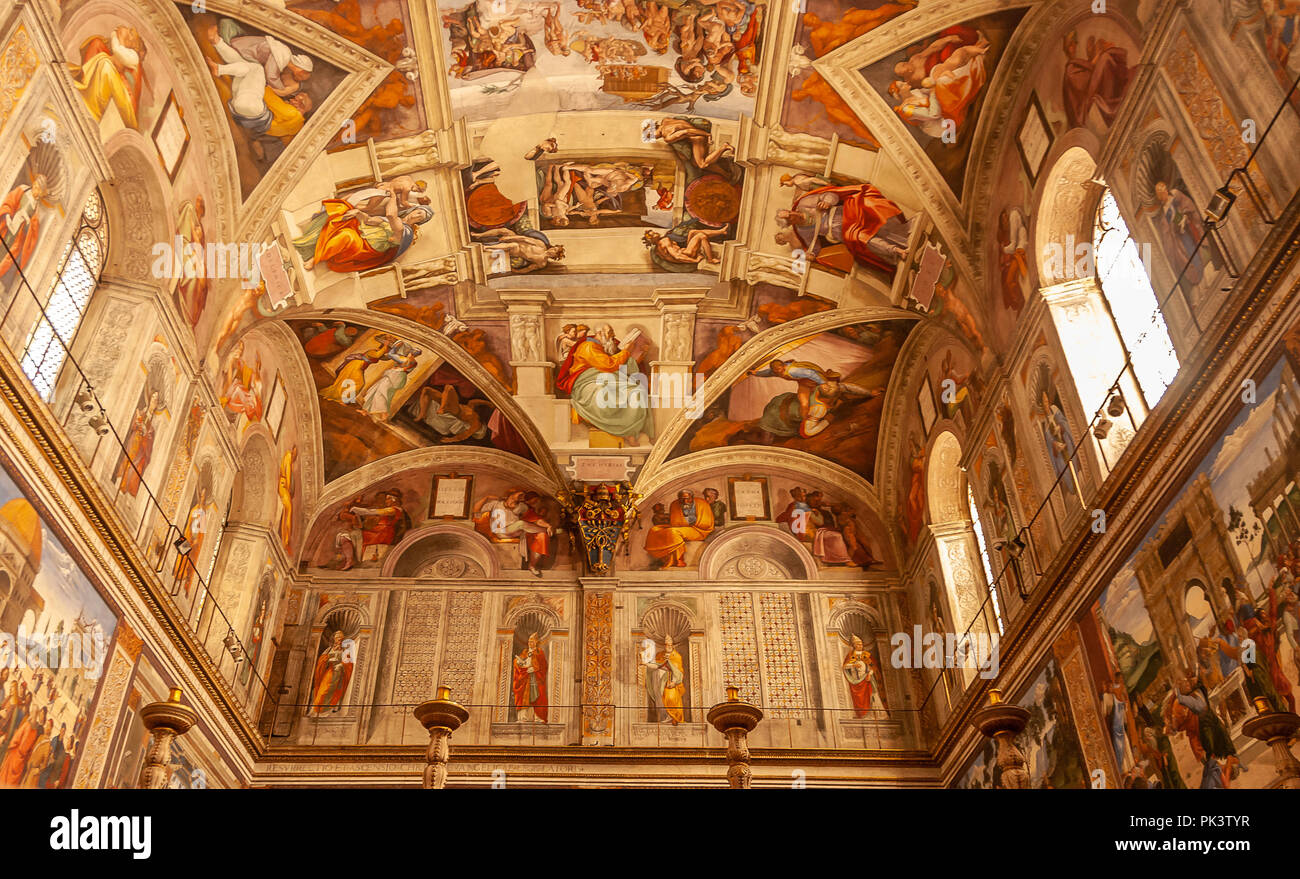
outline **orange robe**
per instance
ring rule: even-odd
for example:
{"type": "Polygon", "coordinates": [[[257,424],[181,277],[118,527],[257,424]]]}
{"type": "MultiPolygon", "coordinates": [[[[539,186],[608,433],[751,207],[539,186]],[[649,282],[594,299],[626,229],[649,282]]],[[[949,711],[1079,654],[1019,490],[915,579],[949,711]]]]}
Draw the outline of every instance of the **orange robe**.
{"type": "Polygon", "coordinates": [[[346,661],[344,649],[331,646],[319,656],[314,671],[311,711],[316,714],[320,714],[328,707],[338,707],[345,693],[353,671],[353,663],[346,661]]]}
{"type": "Polygon", "coordinates": [[[540,647],[531,654],[532,673],[520,666],[518,660],[524,658],[528,653],[527,649],[514,661],[512,676],[512,694],[516,710],[520,711],[531,707],[536,718],[543,723],[548,722],[548,704],[547,677],[548,661],[544,651],[540,647]]]}
{"type": "Polygon", "coordinates": [[[318,237],[314,253],[315,263],[325,265],[332,271],[342,273],[368,270],[388,264],[403,250],[401,243],[395,241],[390,248],[379,250],[362,234],[357,217],[344,217],[353,208],[348,202],[340,199],[327,199],[321,202],[327,217],[318,237]]]}
{"type": "Polygon", "coordinates": [[[689,541],[703,541],[714,529],[714,520],[711,506],[698,497],[695,502],[695,521],[692,525],[687,519],[680,500],[674,500],[669,507],[669,525],[654,525],[647,535],[644,547],[647,553],[667,566],[681,566],[684,562],[685,543],[689,541]]]}
{"type": "MultiPolygon", "coordinates": [[[[9,250],[0,254],[0,279],[4,278],[14,267],[15,257],[19,269],[25,268],[32,255],[39,238],[40,222],[39,215],[35,214],[20,225],[11,238],[5,236],[9,250]]],[[[25,195],[31,187],[20,185],[9,192],[0,204],[0,234],[4,234],[8,219],[18,213],[25,195]]]]}
{"type": "Polygon", "coordinates": [[[41,733],[40,727],[33,725],[30,717],[25,719],[19,731],[14,735],[4,760],[0,767],[0,787],[9,788],[16,788],[20,786],[23,779],[29,758],[41,733]]]}

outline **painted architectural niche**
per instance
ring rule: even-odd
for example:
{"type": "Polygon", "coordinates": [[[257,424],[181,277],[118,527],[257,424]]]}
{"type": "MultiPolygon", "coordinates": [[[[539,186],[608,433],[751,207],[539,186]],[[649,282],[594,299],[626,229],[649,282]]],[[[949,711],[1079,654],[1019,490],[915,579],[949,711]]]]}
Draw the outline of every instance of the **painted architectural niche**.
{"type": "Polygon", "coordinates": [[[497,658],[495,701],[491,737],[494,742],[517,744],[562,744],[567,742],[566,730],[572,729],[576,717],[572,709],[571,682],[564,679],[563,671],[569,664],[569,628],[565,618],[565,600],[561,597],[533,595],[507,596],[500,624],[496,631],[494,652],[497,658]]]}
{"type": "Polygon", "coordinates": [[[691,596],[670,600],[637,599],[638,625],[631,630],[632,647],[635,654],[635,680],[629,705],[644,704],[644,710],[630,706],[630,738],[633,745],[700,744],[705,730],[702,711],[704,629],[693,626],[692,620],[699,616],[699,600],[691,596]]]}

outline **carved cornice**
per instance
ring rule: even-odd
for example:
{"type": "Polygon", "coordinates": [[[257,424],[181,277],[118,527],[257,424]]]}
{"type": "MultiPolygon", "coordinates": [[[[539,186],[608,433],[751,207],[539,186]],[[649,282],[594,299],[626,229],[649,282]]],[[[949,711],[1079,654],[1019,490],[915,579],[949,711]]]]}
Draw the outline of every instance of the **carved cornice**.
{"type": "Polygon", "coordinates": [[[16,434],[7,420],[0,420],[0,430],[9,438],[30,471],[38,473],[49,494],[56,498],[58,521],[74,535],[74,539],[83,546],[104,547],[110,555],[100,560],[110,565],[130,587],[151,618],[147,622],[152,634],[170,643],[176,651],[163,658],[183,664],[225,722],[225,726],[254,759],[263,749],[263,740],[225,680],[167,596],[167,592],[135,543],[130,529],[125,527],[93,476],[52,418],[45,404],[37,399],[23,376],[23,372],[7,348],[0,345],[0,396],[21,425],[25,435],[16,434]],[[48,480],[52,475],[77,506],[77,513],[67,506],[48,480]],[[41,460],[33,458],[28,448],[34,446],[41,460]],[[82,515],[89,524],[89,532],[82,525],[82,515]]]}

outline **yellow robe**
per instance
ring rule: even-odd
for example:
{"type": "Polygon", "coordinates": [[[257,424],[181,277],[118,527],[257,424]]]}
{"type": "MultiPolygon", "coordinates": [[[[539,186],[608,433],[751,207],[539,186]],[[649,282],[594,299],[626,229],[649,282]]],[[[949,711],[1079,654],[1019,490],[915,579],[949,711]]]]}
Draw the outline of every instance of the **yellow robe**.
{"type": "Polygon", "coordinates": [[[271,136],[278,137],[286,144],[303,128],[305,121],[303,114],[295,107],[276,94],[271,87],[267,86],[264,92],[264,101],[272,116],[272,122],[266,133],[271,136]]]}
{"type": "Polygon", "coordinates": [[[683,663],[679,652],[675,649],[665,656],[661,651],[656,660],[662,663],[666,660],[672,669],[672,677],[680,683],[665,683],[663,694],[663,702],[665,709],[671,720],[675,724],[683,722],[684,718],[684,712],[683,708],[685,688],[683,663]]]}
{"type": "Polygon", "coordinates": [[[292,467],[294,458],[296,454],[296,448],[292,448],[283,455],[279,473],[278,492],[282,508],[279,524],[279,534],[285,551],[289,553],[292,533],[292,467]]]}
{"type": "Polygon", "coordinates": [[[116,105],[124,125],[133,129],[138,129],[137,110],[132,92],[110,55],[101,53],[92,56],[79,68],[72,66],[74,85],[81,93],[93,117],[99,121],[110,104],[116,105]]]}
{"type": "MultiPolygon", "coordinates": [[[[347,361],[337,372],[333,383],[320,391],[320,396],[325,399],[355,405],[362,399],[362,394],[368,386],[365,377],[367,368],[381,359],[388,352],[390,345],[387,341],[366,352],[364,360],[356,359],[347,361]],[[348,393],[349,399],[344,399],[344,394],[348,393]]],[[[386,370],[382,370],[374,376],[376,378],[386,370]]]]}

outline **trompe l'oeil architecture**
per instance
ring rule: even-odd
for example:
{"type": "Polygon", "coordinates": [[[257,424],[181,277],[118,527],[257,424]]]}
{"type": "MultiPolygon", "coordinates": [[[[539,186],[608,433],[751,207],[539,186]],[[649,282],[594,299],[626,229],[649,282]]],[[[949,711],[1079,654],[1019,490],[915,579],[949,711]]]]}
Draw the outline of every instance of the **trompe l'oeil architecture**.
{"type": "Polygon", "coordinates": [[[553,0],[204,0],[17,0],[0,16],[0,786],[12,788],[370,786],[791,786],[1258,788],[1299,784],[1286,746],[1300,682],[1300,352],[1298,10],[1266,0],[553,0]]]}

